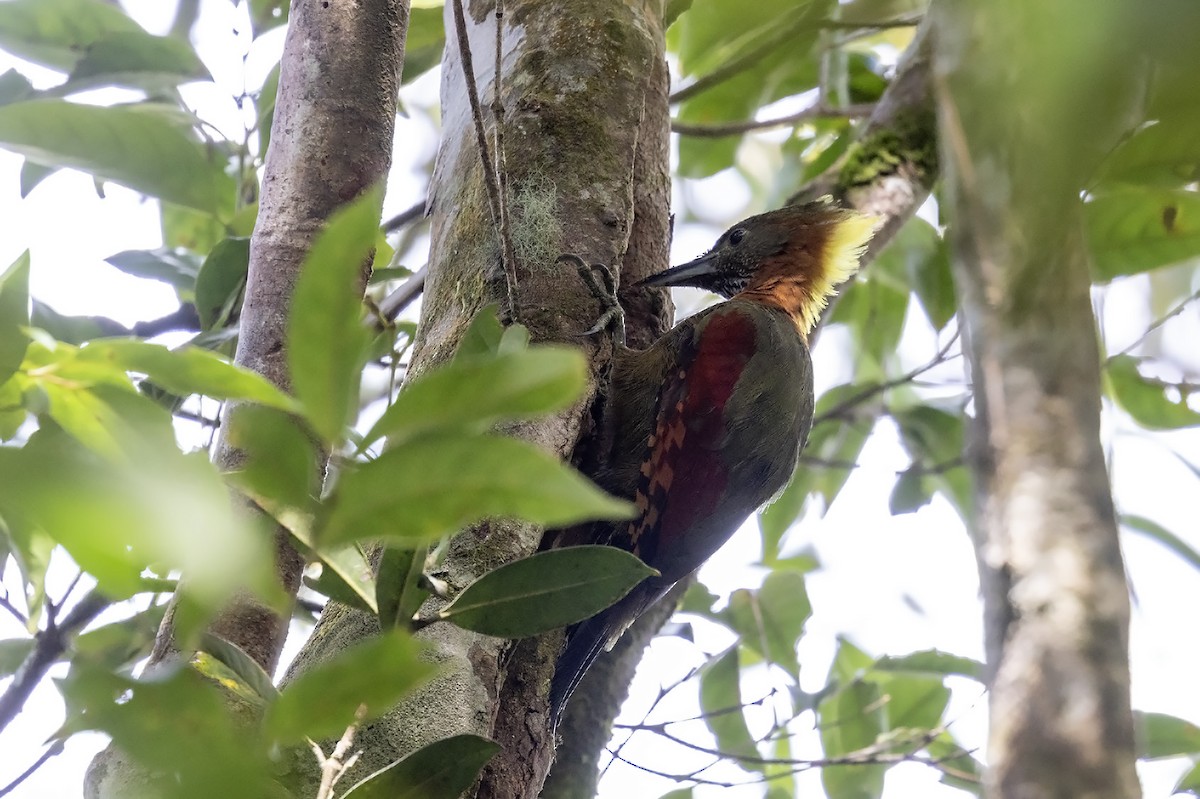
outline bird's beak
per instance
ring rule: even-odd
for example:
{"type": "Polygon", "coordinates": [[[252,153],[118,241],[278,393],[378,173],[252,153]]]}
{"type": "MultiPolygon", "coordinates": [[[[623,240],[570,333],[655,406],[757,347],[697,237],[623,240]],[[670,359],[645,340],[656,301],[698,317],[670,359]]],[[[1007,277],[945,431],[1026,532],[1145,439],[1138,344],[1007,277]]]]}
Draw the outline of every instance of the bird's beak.
{"type": "Polygon", "coordinates": [[[716,273],[717,252],[711,252],[684,264],[673,267],[639,282],[638,286],[656,287],[665,286],[698,286],[703,287],[710,283],[707,279],[716,273]]]}

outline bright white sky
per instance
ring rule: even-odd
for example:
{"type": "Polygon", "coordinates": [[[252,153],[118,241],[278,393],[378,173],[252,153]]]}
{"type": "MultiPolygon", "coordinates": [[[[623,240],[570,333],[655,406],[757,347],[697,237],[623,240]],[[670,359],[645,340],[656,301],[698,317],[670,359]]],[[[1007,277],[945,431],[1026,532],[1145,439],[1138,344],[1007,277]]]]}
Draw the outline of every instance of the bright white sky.
{"type": "MultiPolygon", "coordinates": [[[[876,656],[933,648],[982,659],[981,610],[973,551],[953,510],[940,499],[915,514],[892,518],[886,500],[897,473],[908,465],[891,422],[884,419],[859,459],[860,465],[824,519],[811,514],[793,532],[793,547],[815,546],[824,567],[807,582],[815,611],[800,649],[803,688],[812,692],[823,685],[838,634],[876,656]]],[[[33,251],[33,293],[65,314],[104,314],[127,324],[174,310],[174,295],[166,286],[125,276],[103,261],[118,251],[160,246],[156,204],[111,183],[100,200],[88,175],[58,172],[22,200],[17,189],[21,159],[0,151],[0,265],[9,263],[26,247],[33,251]]],[[[1132,641],[1134,706],[1200,720],[1195,664],[1200,663],[1200,637],[1195,635],[1194,609],[1200,606],[1200,574],[1145,538],[1126,536],[1126,559],[1136,595],[1132,641]]],[[[1121,414],[1108,413],[1104,435],[1112,450],[1115,491],[1122,512],[1149,516],[1200,548],[1195,509],[1196,477],[1169,452],[1172,447],[1200,465],[1200,431],[1150,436],[1139,433],[1121,414]]],[[[230,97],[260,83],[283,44],[279,30],[250,47],[238,9],[227,3],[207,3],[196,35],[200,53],[217,84],[186,87],[184,96],[208,120],[230,135],[240,134],[242,119],[230,97]]],[[[0,786],[37,759],[43,741],[61,722],[62,704],[52,686],[43,685],[5,737],[0,786]]],[[[661,639],[652,646],[620,721],[638,723],[661,683],[671,683],[701,660],[695,649],[679,639],[661,639]]],[[[78,796],[85,764],[104,741],[96,734],[73,737],[66,751],[11,795],[24,798],[78,796]]],[[[764,573],[751,565],[757,556],[757,531],[751,523],[700,573],[705,584],[723,596],[737,588],[757,585],[764,573]]],[[[1139,336],[1148,322],[1145,279],[1135,279],[1104,293],[1104,320],[1112,352],[1139,336]]],[[[742,178],[726,172],[708,180],[677,185],[674,198],[706,217],[727,221],[750,196],[742,178]]],[[[984,739],[986,703],[977,684],[953,681],[952,731],[966,746],[979,747],[984,739]]],[[[909,764],[889,772],[886,796],[894,798],[948,799],[965,795],[939,784],[933,770],[909,764]]],[[[646,733],[622,754],[658,770],[680,773],[707,760],[646,733]]],[[[602,797],[656,796],[677,786],[617,762],[602,781],[602,797]]],[[[825,333],[815,355],[818,391],[851,378],[843,333],[833,328],[825,333]]],[[[1165,345],[1183,362],[1195,365],[1200,319],[1194,307],[1165,327],[1165,345]]],[[[407,207],[425,194],[417,168],[398,162],[389,187],[387,214],[407,207]]],[[[926,322],[913,313],[899,351],[906,367],[924,363],[936,349],[926,322]]],[[[1162,799],[1188,764],[1177,759],[1141,768],[1147,798],[1162,799]]],[[[422,162],[433,152],[436,134],[426,122],[402,119],[396,128],[405,153],[420,149],[422,162]]],[[[687,224],[675,235],[675,262],[691,258],[711,244],[718,230],[687,224]]],[[[173,4],[140,0],[125,2],[149,31],[165,32],[173,4]]],[[[681,690],[650,721],[689,717],[696,712],[695,691],[681,690]]],[[[405,91],[405,103],[435,104],[437,79],[427,76],[405,91]]],[[[697,642],[710,654],[729,644],[728,635],[715,627],[697,623],[697,642]]],[[[41,87],[61,78],[0,54],[0,71],[16,65],[41,87]]],[[[738,789],[698,788],[699,797],[758,797],[762,787],[738,789]]],[[[817,772],[801,775],[800,796],[822,796],[817,772]]],[[[935,380],[961,380],[961,361],[954,361],[928,376],[935,380]]],[[[59,562],[49,592],[56,597],[73,571],[59,562]]],[[[767,683],[760,677],[743,685],[748,699],[764,695],[767,683]]],[[[23,634],[10,617],[0,615],[0,638],[23,634]]],[[[738,779],[736,768],[710,772],[714,779],[738,779]]],[[[805,754],[819,756],[815,735],[809,734],[805,754]]],[[[94,100],[107,103],[120,95],[108,91],[94,100]]],[[[696,298],[679,295],[684,311],[696,298]]],[[[712,745],[702,731],[693,740],[712,745]]]]}

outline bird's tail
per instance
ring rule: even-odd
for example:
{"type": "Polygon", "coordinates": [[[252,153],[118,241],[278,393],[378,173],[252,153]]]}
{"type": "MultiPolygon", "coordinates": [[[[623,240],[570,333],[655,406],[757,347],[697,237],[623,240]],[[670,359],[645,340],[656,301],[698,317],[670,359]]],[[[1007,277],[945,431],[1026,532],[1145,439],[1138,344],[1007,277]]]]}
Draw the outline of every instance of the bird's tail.
{"type": "Polygon", "coordinates": [[[568,700],[593,662],[605,648],[612,634],[610,609],[580,623],[569,629],[567,645],[558,660],[551,685],[550,700],[551,726],[555,728],[560,720],[568,700]]]}

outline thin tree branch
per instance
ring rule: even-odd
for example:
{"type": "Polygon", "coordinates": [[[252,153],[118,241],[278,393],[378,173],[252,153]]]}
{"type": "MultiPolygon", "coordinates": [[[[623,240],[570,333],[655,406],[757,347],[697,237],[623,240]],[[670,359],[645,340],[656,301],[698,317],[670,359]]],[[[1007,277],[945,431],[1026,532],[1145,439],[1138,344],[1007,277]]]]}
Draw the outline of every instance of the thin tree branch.
{"type": "Polygon", "coordinates": [[[752,131],[794,125],[813,119],[822,118],[867,118],[873,113],[876,105],[867,103],[852,105],[840,108],[817,105],[783,117],[765,120],[750,120],[742,122],[707,124],[697,124],[676,120],[671,121],[671,130],[682,135],[710,138],[716,138],[739,135],[752,131]]]}
{"type": "Polygon", "coordinates": [[[395,320],[403,310],[409,306],[423,292],[428,272],[428,265],[425,265],[411,275],[405,283],[386,296],[378,305],[381,318],[390,322],[395,320]]]}
{"type": "Polygon", "coordinates": [[[111,605],[111,600],[94,590],[77,603],[61,622],[56,622],[52,612],[47,621],[47,627],[35,636],[35,645],[16,672],[11,683],[0,698],[0,732],[7,726],[21,710],[29,696],[51,666],[66,649],[70,638],[97,617],[100,613],[111,605]]]}
{"type": "MultiPolygon", "coordinates": [[[[487,140],[464,14],[461,0],[454,0],[452,6],[455,22],[455,28],[464,80],[473,117],[477,146],[482,163],[482,171],[492,219],[500,233],[501,241],[501,264],[506,278],[507,300],[510,320],[519,321],[519,311],[517,298],[515,265],[505,258],[506,245],[501,224],[502,220],[502,209],[498,176],[494,166],[487,140]]],[[[499,81],[500,77],[497,73],[493,81],[499,81]]]]}
{"type": "Polygon", "coordinates": [[[381,228],[385,234],[393,233],[405,226],[422,218],[426,209],[426,200],[423,199],[409,208],[393,216],[382,224],[381,228]]]}
{"type": "Polygon", "coordinates": [[[56,739],[50,745],[34,763],[12,781],[0,789],[0,798],[8,795],[52,758],[64,752],[65,742],[61,739],[56,739]]]}
{"type": "Polygon", "coordinates": [[[1200,298],[1200,288],[1189,296],[1180,302],[1163,316],[1155,321],[1145,330],[1143,334],[1117,354],[1110,356],[1106,359],[1106,366],[1118,357],[1126,355],[1141,344],[1155,331],[1185,310],[1188,305],[1200,298]]]}

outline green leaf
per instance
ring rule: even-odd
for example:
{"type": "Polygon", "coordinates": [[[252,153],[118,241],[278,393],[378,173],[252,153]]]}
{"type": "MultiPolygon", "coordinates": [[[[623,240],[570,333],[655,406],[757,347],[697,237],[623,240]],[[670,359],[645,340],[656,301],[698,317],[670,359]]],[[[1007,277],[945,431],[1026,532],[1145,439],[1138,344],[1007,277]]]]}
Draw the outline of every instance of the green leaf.
{"type": "Polygon", "coordinates": [[[967,792],[977,797],[983,797],[982,787],[984,767],[952,736],[947,732],[943,732],[925,746],[930,756],[938,761],[941,767],[940,781],[947,785],[967,792]]]}
{"type": "MultiPolygon", "coordinates": [[[[818,707],[819,730],[825,757],[840,757],[873,745],[884,730],[885,711],[880,687],[861,680],[851,680],[832,695],[822,700],[818,707]]],[[[874,764],[827,766],[822,771],[821,778],[826,793],[830,799],[878,799],[882,794],[886,766],[874,764]]],[[[842,658],[843,650],[839,650],[838,660],[842,658]]],[[[840,667],[835,659],[835,670],[840,667]]]]}
{"type": "Polygon", "coordinates": [[[46,178],[58,171],[56,167],[48,166],[26,159],[22,165],[20,177],[20,196],[24,199],[46,178]]]}
{"type": "Polygon", "coordinates": [[[1194,796],[1200,796],[1200,764],[1198,764],[1180,777],[1172,791],[1172,795],[1183,793],[1188,793],[1194,796]]]}
{"type": "Polygon", "coordinates": [[[506,331],[497,318],[498,305],[490,304],[475,314],[461,338],[455,354],[455,360],[482,355],[495,355],[499,350],[500,342],[506,331]]]}
{"type": "Polygon", "coordinates": [[[1127,355],[1117,355],[1108,360],[1104,373],[1106,385],[1115,402],[1143,427],[1154,430],[1167,430],[1200,425],[1200,414],[1190,408],[1185,397],[1171,399],[1166,394],[1166,385],[1144,378],[1137,367],[1141,359],[1127,355]]]}
{"type": "Polygon", "coordinates": [[[382,195],[380,189],[372,189],[335,212],[314,242],[305,260],[295,287],[288,327],[288,361],[294,389],[313,428],[327,444],[339,441],[356,408],[359,378],[368,337],[361,320],[363,290],[380,219],[382,195]]]}
{"type": "Polygon", "coordinates": [[[841,291],[841,296],[829,317],[829,322],[846,324],[855,341],[856,363],[856,374],[859,378],[878,379],[887,373],[887,364],[896,354],[903,329],[910,296],[907,286],[897,288],[898,277],[883,271],[889,265],[886,261],[872,269],[867,277],[860,277],[847,283],[841,291]]]}
{"type": "Polygon", "coordinates": [[[185,39],[173,36],[154,36],[140,30],[111,34],[93,43],[76,64],[66,83],[54,88],[56,94],[63,95],[104,86],[117,86],[160,92],[188,82],[211,79],[208,70],[185,39]]]}
{"type": "Polygon", "coordinates": [[[315,444],[310,435],[294,417],[271,408],[252,405],[236,405],[227,417],[224,431],[229,444],[243,453],[245,458],[239,469],[230,476],[233,482],[247,489],[258,498],[266,498],[277,504],[305,511],[312,510],[320,493],[320,483],[315,444]]]}
{"type": "Polygon", "coordinates": [[[75,638],[71,646],[72,660],[84,660],[92,664],[97,664],[114,671],[130,668],[136,663],[149,655],[167,607],[166,603],[158,603],[128,618],[91,629],[75,638]]]}
{"type": "Polygon", "coordinates": [[[434,67],[440,64],[445,44],[445,35],[443,19],[443,8],[439,7],[413,7],[410,11],[404,52],[403,83],[407,84],[434,67]]]}
{"type": "Polygon", "coordinates": [[[1084,206],[1094,279],[1104,282],[1119,276],[1141,273],[1200,255],[1200,194],[1190,191],[1148,187],[1144,188],[1128,188],[1100,194],[1084,206]]]}
{"type": "Polygon", "coordinates": [[[215,796],[263,797],[275,795],[270,776],[274,771],[262,745],[228,710],[216,688],[193,671],[184,667],[171,673],[156,672],[155,679],[136,680],[108,673],[101,668],[75,665],[60,686],[72,713],[67,722],[68,731],[97,730],[107,733],[122,751],[161,776],[151,777],[152,786],[145,786],[151,795],[178,797],[182,799],[210,799],[215,796]]]}
{"type": "Polygon", "coordinates": [[[177,111],[150,104],[105,107],[79,104],[55,99],[38,99],[0,106],[0,146],[47,165],[79,169],[104,180],[112,180],[145,194],[209,213],[231,208],[234,196],[233,180],[224,173],[225,157],[200,141],[193,132],[189,120],[177,111]]]}
{"type": "Polygon", "coordinates": [[[300,742],[306,737],[317,739],[339,734],[353,721],[360,706],[366,706],[364,719],[375,718],[389,710],[402,696],[434,675],[435,667],[423,654],[424,648],[405,631],[392,631],[349,647],[328,660],[304,672],[281,690],[278,698],[268,709],[264,724],[269,734],[279,743],[300,742]]]}
{"type": "Polygon", "coordinates": [[[144,33],[140,27],[117,7],[100,0],[10,0],[0,4],[0,48],[20,57],[62,71],[70,70],[95,42],[118,33],[144,33]]]}
{"type": "Polygon", "coordinates": [[[873,667],[876,671],[925,675],[946,676],[955,675],[968,677],[980,681],[984,679],[985,668],[983,664],[975,660],[934,649],[915,652],[902,656],[883,656],[876,661],[873,667]]]}
{"type": "Polygon", "coordinates": [[[208,331],[223,324],[239,309],[234,307],[245,286],[249,264],[250,240],[244,237],[231,237],[223,239],[214,246],[194,279],[195,306],[203,328],[208,331]]]}
{"type": "Polygon", "coordinates": [[[0,679],[7,678],[13,676],[33,650],[35,640],[31,637],[0,640],[0,679]]]}
{"type": "Polygon", "coordinates": [[[1135,711],[1135,722],[1140,731],[1139,757],[1150,760],[1175,756],[1200,754],[1200,726],[1181,718],[1161,713],[1135,711]]]}
{"type": "Polygon", "coordinates": [[[954,284],[945,243],[934,227],[919,217],[914,217],[903,226],[895,238],[880,254],[875,267],[882,262],[885,268],[905,277],[906,284],[912,288],[935,330],[941,331],[958,310],[954,284]]]}
{"type": "Polygon", "coordinates": [[[352,787],[344,796],[353,799],[457,799],[473,785],[480,771],[501,747],[497,744],[485,738],[469,734],[462,734],[431,743],[402,759],[376,772],[352,787]]]}
{"type": "Polygon", "coordinates": [[[1099,181],[1106,184],[1125,183],[1180,187],[1200,179],[1200,118],[1193,108],[1178,108],[1168,117],[1138,129],[1108,156],[1099,173],[1099,181]]]}
{"type": "Polygon", "coordinates": [[[1152,539],[1170,550],[1183,560],[1194,568],[1200,570],[1200,553],[1184,540],[1153,520],[1141,516],[1129,514],[1121,514],[1120,519],[1121,524],[1128,529],[1152,539]]]}
{"type": "MultiPolygon", "coordinates": [[[[12,68],[0,73],[0,105],[2,105],[27,99],[34,95],[35,91],[31,82],[24,76],[12,68]]],[[[27,193],[22,192],[22,198],[27,193]]]]}
{"type": "Polygon", "coordinates": [[[196,283],[199,268],[191,256],[164,247],[152,250],[130,250],[119,252],[105,259],[110,264],[126,274],[136,277],[157,280],[167,283],[181,296],[190,296],[196,283]]]}
{"type": "Polygon", "coordinates": [[[800,667],[797,659],[796,648],[812,609],[807,593],[803,574],[795,571],[771,571],[758,591],[740,590],[734,592],[726,609],[721,615],[740,635],[742,645],[784,668],[793,678],[798,680],[800,667]]]}
{"type": "MultiPolygon", "coordinates": [[[[724,755],[735,758],[759,758],[759,752],[746,724],[739,682],[740,676],[738,647],[733,646],[708,663],[700,673],[700,704],[705,722],[716,739],[718,748],[724,755]]],[[[759,765],[743,763],[748,768],[762,769],[759,765]]]]}
{"type": "Polygon", "coordinates": [[[296,410],[296,403],[262,376],[231,363],[216,353],[196,347],[186,346],[175,349],[137,339],[102,339],[91,342],[79,350],[80,362],[112,363],[126,370],[143,373],[156,384],[176,394],[184,396],[198,394],[221,400],[235,400],[251,402],[282,410],[296,410]]]}
{"type": "Polygon", "coordinates": [[[408,385],[363,439],[363,447],[385,436],[394,444],[423,434],[460,431],[484,432],[500,421],[528,419],[566,407],[580,395],[586,382],[586,364],[577,348],[540,346],[535,348],[488,357],[459,358],[423,375],[408,385]]]}
{"type": "Polygon", "coordinates": [[[932,677],[908,673],[898,674],[886,674],[872,673],[868,679],[879,685],[885,697],[886,727],[899,748],[912,750],[914,739],[923,740],[927,732],[938,727],[950,697],[950,693],[940,676],[932,677]]]}
{"type": "Polygon", "coordinates": [[[377,614],[376,589],[372,567],[357,543],[335,550],[318,553],[323,565],[320,575],[316,580],[304,579],[307,585],[331,599],[371,614],[377,614]]]}
{"type": "Polygon", "coordinates": [[[501,436],[484,435],[474,436],[427,436],[384,452],[380,457],[344,474],[328,504],[330,511],[317,538],[323,545],[334,546],[347,541],[377,538],[408,539],[432,539],[458,531],[466,525],[491,517],[518,518],[546,526],[563,526],[591,519],[623,519],[632,516],[632,504],[607,496],[568,465],[525,442],[501,436]]]}
{"type": "Polygon", "coordinates": [[[28,249],[0,275],[0,384],[5,383],[20,368],[30,341],[23,328],[28,326],[30,322],[29,274],[30,266],[30,256],[28,249]]]}
{"type": "Polygon", "coordinates": [[[615,603],[643,580],[658,573],[627,552],[608,546],[578,546],[540,552],[507,564],[484,575],[472,583],[439,612],[438,616],[466,629],[497,637],[520,638],[535,635],[589,618],[615,603]]]}
{"type": "Polygon", "coordinates": [[[227,667],[261,699],[267,701],[274,699],[279,695],[269,674],[248,654],[238,646],[210,632],[205,632],[201,638],[200,647],[227,667]]]}
{"type": "Polygon", "coordinates": [[[428,594],[419,586],[428,553],[427,545],[419,544],[412,548],[385,546],[381,554],[375,584],[375,596],[381,628],[386,629],[399,626],[407,626],[428,594]]]}

